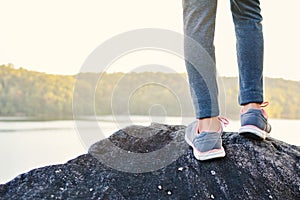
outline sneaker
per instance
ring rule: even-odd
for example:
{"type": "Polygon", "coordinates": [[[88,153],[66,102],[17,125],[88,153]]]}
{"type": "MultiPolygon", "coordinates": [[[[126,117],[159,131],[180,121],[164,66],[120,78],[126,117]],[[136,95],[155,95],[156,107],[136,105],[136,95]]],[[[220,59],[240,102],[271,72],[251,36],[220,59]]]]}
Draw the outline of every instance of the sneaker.
{"type": "Polygon", "coordinates": [[[219,131],[215,132],[208,132],[204,131],[200,133],[197,132],[198,128],[198,122],[197,120],[192,123],[186,128],[185,133],[185,139],[188,144],[193,148],[193,153],[196,159],[201,161],[206,160],[223,157],[225,156],[225,152],[223,147],[222,144],[222,140],[221,136],[223,131],[223,127],[228,124],[228,120],[224,118],[219,117],[220,123],[221,123],[221,127],[219,131]]]}
{"type": "MultiPolygon", "coordinates": [[[[271,130],[271,126],[268,122],[268,118],[266,112],[263,108],[259,109],[250,109],[246,112],[241,114],[241,127],[239,130],[239,134],[248,137],[259,140],[265,140],[271,130]]],[[[268,102],[264,102],[261,106],[261,107],[265,107],[270,104],[268,102]]]]}

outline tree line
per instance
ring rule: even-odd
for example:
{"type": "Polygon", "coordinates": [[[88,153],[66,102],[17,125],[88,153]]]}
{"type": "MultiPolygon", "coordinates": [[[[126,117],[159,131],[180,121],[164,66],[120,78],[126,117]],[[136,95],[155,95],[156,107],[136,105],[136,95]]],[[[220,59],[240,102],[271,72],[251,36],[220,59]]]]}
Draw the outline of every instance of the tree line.
{"type": "MultiPolygon", "coordinates": [[[[152,72],[110,73],[83,73],[72,76],[70,75],[53,75],[27,70],[22,68],[16,69],[13,65],[9,64],[0,66],[0,116],[21,116],[36,117],[69,118],[73,116],[74,111],[82,115],[91,115],[95,113],[98,115],[149,115],[190,116],[194,115],[186,74],[179,74],[152,72]]],[[[300,101],[300,82],[281,79],[269,78],[265,78],[265,99],[271,103],[267,110],[269,117],[274,118],[300,119],[300,106],[297,105],[300,101]]],[[[238,118],[240,108],[238,105],[238,79],[235,77],[221,77],[219,80],[219,87],[221,114],[231,118],[238,118]]]]}

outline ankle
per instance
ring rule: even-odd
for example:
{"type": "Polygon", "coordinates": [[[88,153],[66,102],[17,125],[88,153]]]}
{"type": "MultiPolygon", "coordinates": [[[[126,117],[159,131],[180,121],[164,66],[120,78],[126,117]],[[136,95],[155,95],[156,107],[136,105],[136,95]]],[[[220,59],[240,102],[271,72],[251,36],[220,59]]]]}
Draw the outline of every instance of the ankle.
{"type": "Polygon", "coordinates": [[[219,132],[221,128],[221,124],[219,118],[217,117],[212,117],[208,118],[198,119],[198,133],[200,133],[204,131],[209,132],[219,132]]]}
{"type": "Polygon", "coordinates": [[[261,104],[257,103],[249,103],[247,105],[246,103],[243,107],[242,106],[241,113],[245,113],[246,112],[250,109],[261,109],[261,104]]]}

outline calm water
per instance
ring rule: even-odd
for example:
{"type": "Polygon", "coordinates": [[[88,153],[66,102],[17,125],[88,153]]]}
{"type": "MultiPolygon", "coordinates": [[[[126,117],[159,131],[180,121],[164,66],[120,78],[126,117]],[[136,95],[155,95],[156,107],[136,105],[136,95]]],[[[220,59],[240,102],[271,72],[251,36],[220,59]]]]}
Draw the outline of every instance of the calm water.
{"type": "MultiPolygon", "coordinates": [[[[64,163],[69,160],[87,152],[87,144],[80,135],[77,130],[74,121],[20,121],[16,122],[6,121],[0,121],[0,158],[1,162],[0,169],[0,183],[4,183],[16,177],[18,174],[26,172],[34,168],[41,167],[48,165],[64,163]]],[[[150,118],[146,116],[132,116],[129,123],[126,117],[119,117],[116,119],[110,116],[98,118],[98,124],[103,134],[95,137],[90,142],[92,143],[104,137],[107,137],[115,131],[133,123],[139,125],[149,125],[152,121],[171,124],[186,124],[194,119],[183,119],[174,117],[164,118],[155,117],[150,118]]],[[[272,137],[282,140],[288,143],[300,146],[300,120],[274,120],[270,119],[273,128],[272,133],[272,137]]],[[[239,121],[230,121],[230,124],[225,131],[237,131],[239,125],[239,121]]],[[[91,126],[83,121],[82,130],[90,131],[91,126]]]]}

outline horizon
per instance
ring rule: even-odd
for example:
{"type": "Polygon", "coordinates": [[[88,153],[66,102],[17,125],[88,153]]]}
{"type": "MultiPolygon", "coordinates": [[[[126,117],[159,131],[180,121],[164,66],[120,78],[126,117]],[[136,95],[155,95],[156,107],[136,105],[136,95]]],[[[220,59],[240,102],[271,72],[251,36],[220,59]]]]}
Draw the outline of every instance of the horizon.
{"type": "MultiPolygon", "coordinates": [[[[78,73],[86,59],[99,45],[117,35],[125,32],[142,28],[158,28],[170,30],[182,34],[182,12],[181,1],[167,0],[163,1],[155,0],[148,2],[142,2],[138,0],[127,2],[113,0],[104,2],[93,0],[86,2],[76,2],[68,0],[62,2],[57,0],[42,2],[35,0],[22,1],[18,0],[3,2],[5,8],[0,14],[1,23],[3,32],[0,38],[0,63],[6,64],[11,63],[18,67],[49,74],[66,75],[73,75],[78,73]],[[155,15],[152,14],[155,9],[155,15]]],[[[282,9],[282,2],[267,1],[261,2],[265,43],[264,76],[274,78],[282,78],[287,80],[300,81],[298,50],[300,43],[300,29],[296,26],[300,13],[296,11],[300,6],[300,2],[296,0],[288,0],[289,9],[282,9]]],[[[219,1],[217,17],[215,42],[218,73],[222,76],[238,76],[238,71],[235,50],[235,35],[231,15],[229,2],[219,1]]],[[[165,66],[177,66],[171,69],[180,72],[185,72],[185,66],[183,60],[164,52],[154,51],[143,51],[128,54],[119,58],[113,65],[109,66],[110,70],[126,72],[131,70],[128,66],[137,66],[153,64],[159,64],[165,66]],[[117,66],[126,66],[121,68],[117,66]]]]}
{"type": "MultiPolygon", "coordinates": [[[[28,69],[24,67],[18,67],[18,68],[11,63],[7,64],[0,64],[0,68],[2,66],[7,66],[11,67],[16,70],[24,69],[30,72],[34,72],[41,73],[46,75],[63,76],[75,76],[79,74],[80,73],[105,73],[109,75],[120,73],[126,74],[135,73],[139,74],[140,73],[155,73],[172,74],[180,74],[187,75],[187,72],[183,71],[184,72],[174,72],[156,71],[133,71],[135,70],[128,72],[118,71],[106,72],[108,71],[96,72],[80,72],[76,74],[55,74],[44,72],[28,69]]],[[[280,79],[286,81],[300,82],[300,80],[297,80],[287,79],[283,77],[276,77],[264,76],[264,79],[280,79]]],[[[238,78],[238,76],[229,76],[223,75],[225,76],[219,76],[217,77],[226,78],[238,78]]]]}

